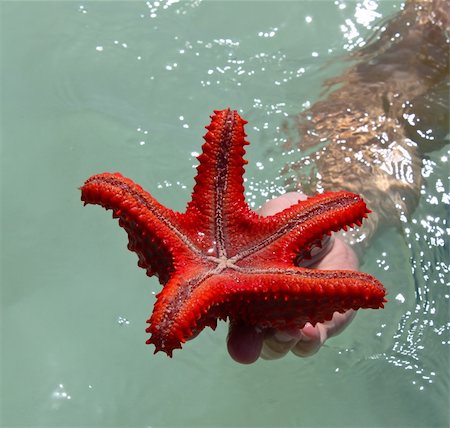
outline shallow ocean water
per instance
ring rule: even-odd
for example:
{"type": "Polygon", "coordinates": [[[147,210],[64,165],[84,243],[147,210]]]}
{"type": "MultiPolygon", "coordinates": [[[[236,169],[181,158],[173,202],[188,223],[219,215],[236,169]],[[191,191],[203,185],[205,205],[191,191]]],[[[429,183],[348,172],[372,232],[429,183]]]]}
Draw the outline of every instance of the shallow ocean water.
{"type": "Polygon", "coordinates": [[[372,24],[398,11],[402,2],[357,2],[195,1],[177,2],[3,2],[1,6],[2,127],[1,376],[1,422],[3,426],[244,427],[248,426],[363,427],[443,427],[449,424],[449,362],[448,217],[449,211],[448,146],[430,154],[423,162],[424,185],[420,203],[402,234],[392,229],[384,230],[367,251],[361,269],[375,275],[387,286],[389,302],[383,311],[361,311],[346,332],[331,340],[312,358],[300,359],[290,355],[278,361],[260,361],[248,367],[232,362],[225,349],[226,323],[220,323],[215,333],[208,328],[170,359],[146,345],[145,323],[161,285],[136,266],[136,256],[126,250],[126,234],[98,207],[82,208],[78,188],[88,176],[100,171],[122,171],[171,208],[182,211],[190,195],[203,133],[213,109],[237,108],[249,122],[246,179],[247,198],[254,208],[283,191],[282,166],[299,154],[282,152],[283,123],[319,98],[323,81],[345,67],[337,61],[323,68],[373,32],[372,24]]]}

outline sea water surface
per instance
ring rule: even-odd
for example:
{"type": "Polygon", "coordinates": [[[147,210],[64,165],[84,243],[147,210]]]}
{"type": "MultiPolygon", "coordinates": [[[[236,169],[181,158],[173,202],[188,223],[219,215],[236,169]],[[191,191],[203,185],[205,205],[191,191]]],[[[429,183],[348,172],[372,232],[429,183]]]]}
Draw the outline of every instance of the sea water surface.
{"type": "Polygon", "coordinates": [[[32,1],[2,1],[1,6],[1,178],[2,182],[1,317],[1,425],[8,427],[289,427],[443,427],[449,424],[448,158],[448,146],[429,155],[423,164],[424,184],[421,201],[405,233],[387,230],[368,249],[361,269],[378,277],[390,292],[386,309],[361,311],[346,332],[328,342],[316,356],[304,360],[291,355],[276,361],[258,361],[249,367],[232,362],[225,348],[227,325],[221,322],[215,332],[208,328],[170,359],[146,345],[145,323],[161,285],[136,266],[136,255],[126,251],[126,233],[99,207],[82,208],[78,187],[94,172],[119,171],[139,183],[165,205],[182,211],[190,196],[203,134],[213,109],[236,108],[249,121],[245,195],[253,208],[284,191],[281,167],[299,154],[283,152],[283,123],[319,98],[323,81],[343,69],[343,64],[324,65],[350,50],[373,32],[375,23],[399,11],[400,1],[190,1],[32,1]]]}

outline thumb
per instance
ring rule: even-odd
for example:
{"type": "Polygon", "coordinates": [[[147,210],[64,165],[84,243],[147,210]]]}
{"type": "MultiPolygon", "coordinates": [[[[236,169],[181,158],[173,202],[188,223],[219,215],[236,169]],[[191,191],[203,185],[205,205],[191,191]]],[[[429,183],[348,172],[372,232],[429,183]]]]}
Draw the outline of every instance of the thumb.
{"type": "Polygon", "coordinates": [[[229,327],[229,331],[227,339],[227,348],[230,355],[235,361],[244,364],[250,364],[256,361],[260,356],[264,338],[264,331],[253,326],[231,320],[229,327]]]}

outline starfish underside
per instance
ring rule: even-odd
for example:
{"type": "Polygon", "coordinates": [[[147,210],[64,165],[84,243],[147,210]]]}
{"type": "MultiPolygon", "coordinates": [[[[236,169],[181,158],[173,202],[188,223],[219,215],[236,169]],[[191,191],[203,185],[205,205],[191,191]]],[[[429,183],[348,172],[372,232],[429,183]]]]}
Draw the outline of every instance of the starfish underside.
{"type": "Polygon", "coordinates": [[[244,126],[247,122],[241,118],[237,112],[227,109],[215,112],[207,129],[191,201],[184,213],[175,212],[159,203],[141,187],[119,173],[104,173],[90,177],[81,188],[84,204],[97,204],[113,211],[113,215],[128,234],[130,250],[136,252],[139,258],[138,265],[146,270],[149,276],[156,275],[164,286],[158,296],[146,331],[152,335],[146,342],[155,345],[155,352],[163,351],[171,357],[173,350],[208,326],[215,328],[218,319],[239,321],[262,328],[302,328],[307,321],[313,324],[331,319],[334,311],[343,312],[352,309],[383,307],[385,290],[381,283],[368,274],[342,270],[315,270],[296,266],[300,258],[307,257],[312,248],[331,232],[361,224],[362,219],[370,212],[360,196],[347,192],[323,193],[300,202],[273,216],[261,217],[250,209],[245,201],[243,182],[245,145],[249,144],[245,139],[244,126]]]}

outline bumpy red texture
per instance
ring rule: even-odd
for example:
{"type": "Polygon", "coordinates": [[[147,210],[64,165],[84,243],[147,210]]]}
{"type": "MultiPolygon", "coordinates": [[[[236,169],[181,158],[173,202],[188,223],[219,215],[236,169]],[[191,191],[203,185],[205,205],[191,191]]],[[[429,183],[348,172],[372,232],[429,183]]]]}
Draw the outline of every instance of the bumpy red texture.
{"type": "Polygon", "coordinates": [[[169,356],[187,340],[192,338],[207,326],[215,328],[218,319],[233,319],[264,328],[303,327],[306,322],[316,323],[331,319],[333,313],[354,309],[383,307],[385,292],[383,285],[372,276],[364,273],[343,270],[323,271],[298,267],[297,263],[326,235],[343,228],[358,226],[370,211],[359,196],[348,192],[324,193],[300,202],[273,216],[261,217],[251,210],[245,201],[243,184],[245,145],[249,144],[245,139],[244,126],[247,122],[241,118],[237,112],[227,109],[215,112],[205,135],[192,197],[184,213],[177,213],[163,206],[137,184],[118,173],[103,173],[89,178],[81,189],[81,199],[87,204],[97,204],[111,210],[129,236],[129,249],[138,255],[138,265],[146,270],[148,275],[157,275],[163,287],[157,297],[147,330],[151,335],[147,342],[155,345],[155,352],[164,350],[169,356]]]}

